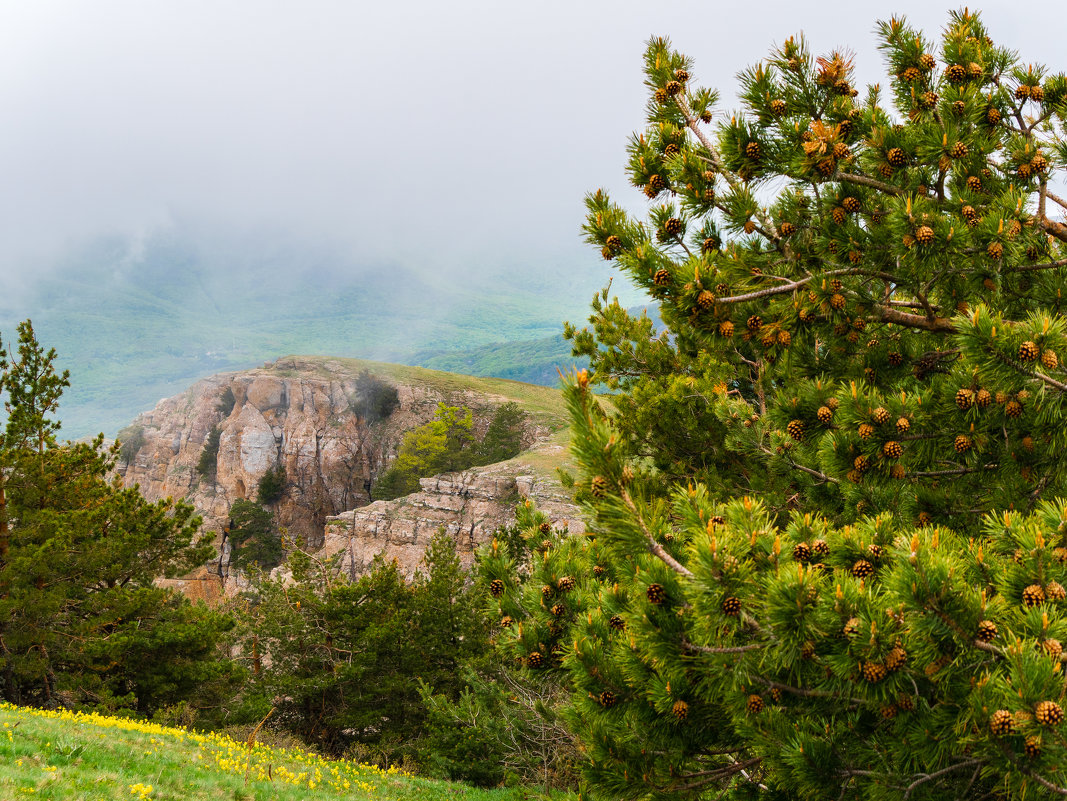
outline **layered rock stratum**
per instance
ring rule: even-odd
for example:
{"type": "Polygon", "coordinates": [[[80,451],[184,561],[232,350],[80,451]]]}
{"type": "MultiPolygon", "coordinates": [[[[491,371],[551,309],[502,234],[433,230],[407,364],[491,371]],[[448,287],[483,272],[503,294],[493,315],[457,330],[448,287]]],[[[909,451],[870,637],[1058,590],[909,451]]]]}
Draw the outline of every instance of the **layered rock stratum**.
{"type": "Polygon", "coordinates": [[[133,421],[145,442],[125,466],[124,480],[151,500],[169,496],[188,500],[204,518],[204,531],[215,532],[220,554],[215,563],[173,584],[192,596],[210,598],[232,591],[239,582],[229,576],[226,545],[221,534],[236,499],[253,499],[265,471],[283,465],[288,483],[282,499],[272,507],[279,526],[290,540],[323,557],[337,556],[337,567],[353,577],[362,573],[377,555],[396,560],[409,576],[417,569],[430,538],[442,527],[454,540],[462,562],[471,564],[474,549],[514,519],[514,506],[523,496],[533,499],[557,524],[580,530],[578,511],[556,479],[553,470],[565,460],[563,408],[557,391],[504,380],[471,378],[421,369],[343,359],[285,357],[258,369],[218,375],[199,381],[182,394],[162,401],[133,421]],[[495,408],[513,399],[527,411],[523,454],[507,462],[422,480],[419,492],[393,501],[371,502],[369,491],[375,479],[394,459],[405,432],[432,419],[439,403],[472,409],[476,433],[483,433],[495,408]],[[356,379],[364,369],[396,388],[399,405],[386,419],[369,423],[355,411],[356,379]],[[217,427],[220,433],[215,475],[201,476],[196,469],[211,431],[217,427]]]}

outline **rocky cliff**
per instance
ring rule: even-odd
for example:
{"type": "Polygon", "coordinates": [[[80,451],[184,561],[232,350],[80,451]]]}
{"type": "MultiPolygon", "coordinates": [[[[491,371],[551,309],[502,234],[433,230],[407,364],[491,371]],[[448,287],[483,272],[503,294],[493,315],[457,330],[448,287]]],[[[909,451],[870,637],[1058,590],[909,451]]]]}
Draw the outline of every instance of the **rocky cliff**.
{"type": "MultiPolygon", "coordinates": [[[[199,381],[183,394],[163,401],[136,419],[132,428],[143,436],[143,443],[125,466],[125,484],[138,484],[149,500],[169,496],[187,499],[205,517],[204,530],[221,532],[234,500],[255,497],[260,478],[277,464],[285,467],[288,488],[274,509],[278,524],[308,547],[328,555],[343,551],[343,570],[359,573],[378,552],[398,560],[409,575],[421,560],[428,538],[442,526],[455,538],[461,558],[469,562],[473,547],[486,539],[496,527],[513,519],[512,508],[520,495],[531,496],[559,520],[576,520],[578,514],[552,476],[551,467],[561,462],[565,451],[559,441],[564,419],[557,391],[497,379],[478,379],[413,368],[356,361],[288,357],[255,370],[220,375],[199,381]],[[423,479],[420,492],[395,501],[370,503],[369,486],[395,455],[405,431],[431,420],[439,402],[473,410],[476,432],[486,426],[494,408],[514,399],[529,412],[523,442],[533,450],[511,461],[448,476],[423,479]],[[366,369],[396,388],[399,405],[388,417],[370,424],[355,411],[358,373],[366,369]],[[220,430],[214,475],[200,476],[196,467],[213,428],[220,430]]],[[[224,553],[213,571],[216,582],[226,571],[224,553]]]]}

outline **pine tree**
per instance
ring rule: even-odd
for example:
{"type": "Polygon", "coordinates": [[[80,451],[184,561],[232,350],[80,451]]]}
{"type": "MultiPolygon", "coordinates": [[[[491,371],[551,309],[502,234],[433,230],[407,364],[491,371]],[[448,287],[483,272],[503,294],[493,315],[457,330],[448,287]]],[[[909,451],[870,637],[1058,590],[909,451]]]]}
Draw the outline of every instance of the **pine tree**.
{"type": "MultiPolygon", "coordinates": [[[[568,716],[586,751],[585,776],[593,789],[610,796],[867,798],[1050,797],[1067,793],[1067,742],[1062,713],[1067,559],[1067,482],[1063,297],[1067,227],[1052,216],[1067,205],[1053,190],[1066,156],[1067,77],[1028,65],[990,39],[978,15],[953,13],[938,48],[900,18],[878,24],[891,96],[853,86],[851,57],[839,51],[815,59],[802,38],[789,38],[764,61],[739,73],[743,111],[715,119],[716,92],[696,86],[690,60],[655,38],[644,56],[650,127],[630,140],[630,178],[653,203],[641,223],[599,191],[588,198],[587,238],[658,302],[669,338],[598,297],[591,331],[566,330],[592,365],[564,389],[571,413],[577,496],[587,510],[592,541],[545,552],[528,581],[517,581],[502,548],[486,554],[484,570],[500,580],[499,611],[511,619],[506,648],[530,670],[565,673],[573,690],[568,716]],[[610,411],[590,392],[596,383],[620,390],[610,411]],[[562,601],[560,570],[574,582],[562,601]]],[[[532,542],[543,522],[528,516],[525,531],[532,542]]]]}
{"type": "Polygon", "coordinates": [[[102,437],[88,443],[57,443],[58,422],[52,418],[69,376],[54,369],[55,351],[41,348],[28,321],[19,325],[17,350],[8,355],[0,351],[0,391],[4,392],[7,420],[0,442],[0,683],[7,701],[45,705],[90,703],[126,706],[145,713],[188,697],[201,684],[227,673],[216,652],[222,634],[233,623],[224,615],[193,607],[177,594],[153,586],[154,578],[193,567],[207,558],[211,547],[193,543],[200,522],[189,505],[167,501],[150,504],[134,489],[123,489],[109,479],[118,451],[103,448],[102,437]]]}

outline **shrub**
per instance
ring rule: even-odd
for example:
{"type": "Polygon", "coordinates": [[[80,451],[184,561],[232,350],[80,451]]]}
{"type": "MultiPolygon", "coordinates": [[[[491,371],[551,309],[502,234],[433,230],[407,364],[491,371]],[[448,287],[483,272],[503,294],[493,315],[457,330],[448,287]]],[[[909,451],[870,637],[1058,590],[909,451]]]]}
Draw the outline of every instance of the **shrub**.
{"type": "Polygon", "coordinates": [[[214,426],[210,431],[201,452],[196,468],[197,473],[201,476],[214,478],[217,467],[217,458],[220,442],[221,430],[218,426],[214,426]]]}
{"type": "Polygon", "coordinates": [[[286,473],[284,465],[279,464],[272,468],[268,469],[260,479],[257,488],[257,502],[261,504],[273,504],[283,496],[286,488],[286,473]]]}

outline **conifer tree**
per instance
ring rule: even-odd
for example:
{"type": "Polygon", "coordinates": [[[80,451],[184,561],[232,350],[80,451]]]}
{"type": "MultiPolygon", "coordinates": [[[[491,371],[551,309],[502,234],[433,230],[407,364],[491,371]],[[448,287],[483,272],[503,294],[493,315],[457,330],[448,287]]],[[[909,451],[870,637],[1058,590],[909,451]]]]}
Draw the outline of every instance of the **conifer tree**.
{"type": "Polygon", "coordinates": [[[215,650],[224,631],[232,624],[225,615],[194,607],[175,593],[152,585],[156,577],[187,569],[205,560],[212,548],[193,542],[200,522],[189,505],[167,501],[149,504],[136,489],[122,489],[108,478],[118,451],[103,448],[102,437],[87,443],[57,443],[58,422],[53,417],[69,376],[54,369],[56,352],[41,347],[28,320],[18,326],[18,344],[10,354],[0,351],[0,383],[7,419],[0,440],[0,688],[8,701],[52,706],[71,703],[123,706],[146,713],[188,697],[199,685],[228,673],[215,650]]]}
{"type": "MultiPolygon", "coordinates": [[[[586,750],[590,788],[614,797],[910,798],[1051,797],[1067,794],[1063,642],[1067,632],[1067,482],[1063,302],[1067,202],[1054,192],[1066,160],[1067,78],[1026,63],[991,39],[977,14],[952,13],[938,46],[897,17],[877,26],[888,70],[888,93],[853,86],[851,55],[838,51],[814,58],[802,37],[789,38],[764,61],[739,73],[742,110],[720,114],[716,92],[697,86],[691,61],[660,38],[650,41],[645,58],[649,127],[630,141],[629,176],[651,202],[646,222],[634,219],[602,191],[588,196],[587,239],[657,300],[670,337],[598,297],[591,329],[566,331],[592,366],[564,389],[571,413],[577,496],[587,509],[591,541],[545,546],[522,582],[497,542],[483,561],[497,609],[507,622],[506,648],[531,671],[564,671],[572,683],[569,717],[586,750]],[[597,383],[620,390],[610,413],[590,391],[597,383]]],[[[546,520],[526,514],[526,536],[537,542],[546,520]]]]}

